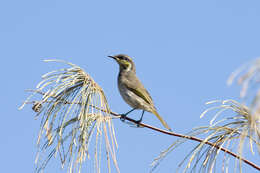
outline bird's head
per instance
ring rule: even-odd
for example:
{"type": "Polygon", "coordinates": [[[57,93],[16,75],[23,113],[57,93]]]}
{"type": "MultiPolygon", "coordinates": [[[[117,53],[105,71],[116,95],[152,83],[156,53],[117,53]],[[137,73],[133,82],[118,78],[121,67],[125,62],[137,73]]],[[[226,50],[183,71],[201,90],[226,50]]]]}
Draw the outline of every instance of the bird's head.
{"type": "Polygon", "coordinates": [[[128,71],[132,71],[135,72],[135,65],[133,61],[128,55],[122,54],[117,54],[119,55],[109,56],[108,57],[115,59],[119,65],[120,66],[120,70],[128,71]]]}

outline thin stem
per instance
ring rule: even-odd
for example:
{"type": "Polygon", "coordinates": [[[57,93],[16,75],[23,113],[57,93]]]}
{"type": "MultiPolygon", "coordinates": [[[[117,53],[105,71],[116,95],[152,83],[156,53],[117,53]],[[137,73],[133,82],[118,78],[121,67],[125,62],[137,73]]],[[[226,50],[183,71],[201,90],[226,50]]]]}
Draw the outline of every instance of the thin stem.
{"type": "MultiPolygon", "coordinates": [[[[227,153],[232,156],[238,159],[239,159],[245,163],[258,170],[259,171],[260,171],[260,167],[254,163],[242,157],[227,149],[219,146],[207,141],[206,142],[203,140],[202,139],[191,136],[181,134],[168,131],[146,124],[142,123],[137,124],[136,120],[132,119],[128,117],[125,117],[125,119],[138,125],[141,126],[151,129],[158,132],[163,133],[167,135],[174,136],[191,140],[199,142],[204,142],[206,144],[221,150],[226,153],[227,153]]],[[[121,115],[113,112],[110,112],[110,114],[119,118],[121,117],[121,115]]]]}
{"type": "MultiPolygon", "coordinates": [[[[140,122],[140,123],[135,120],[128,117],[125,117],[123,118],[140,126],[142,126],[151,129],[158,132],[163,133],[167,135],[174,136],[191,140],[199,142],[203,142],[206,144],[221,150],[238,159],[239,159],[245,163],[256,169],[260,171],[260,167],[254,163],[242,157],[227,149],[219,146],[207,141],[206,142],[203,140],[202,139],[191,136],[180,134],[164,130],[150,125],[146,124],[140,122]]],[[[112,112],[109,113],[114,116],[116,118],[121,118],[122,116],[122,115],[112,112]]],[[[27,90],[29,91],[38,93],[43,95],[46,93],[36,90],[27,90]]],[[[104,112],[108,112],[106,111],[98,108],[98,107],[91,105],[91,106],[104,112]]],[[[70,103],[64,100],[65,104],[72,104],[70,103]]],[[[56,98],[55,96],[51,96],[51,97],[56,98]]],[[[27,104],[30,104],[30,102],[27,102],[27,104]]]]}

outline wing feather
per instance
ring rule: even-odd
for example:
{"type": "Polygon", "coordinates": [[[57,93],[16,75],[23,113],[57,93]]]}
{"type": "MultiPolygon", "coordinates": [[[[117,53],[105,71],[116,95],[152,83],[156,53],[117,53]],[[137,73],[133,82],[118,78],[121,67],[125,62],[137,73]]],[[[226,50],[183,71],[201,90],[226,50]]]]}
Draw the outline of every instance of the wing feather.
{"type": "MultiPolygon", "coordinates": [[[[131,81],[127,80],[125,82],[127,88],[135,94],[140,97],[146,102],[152,106],[154,106],[153,101],[149,93],[144,87],[140,80],[136,77],[130,77],[126,79],[132,79],[131,81]]],[[[130,73],[129,75],[136,75],[131,73],[130,73]]]]}

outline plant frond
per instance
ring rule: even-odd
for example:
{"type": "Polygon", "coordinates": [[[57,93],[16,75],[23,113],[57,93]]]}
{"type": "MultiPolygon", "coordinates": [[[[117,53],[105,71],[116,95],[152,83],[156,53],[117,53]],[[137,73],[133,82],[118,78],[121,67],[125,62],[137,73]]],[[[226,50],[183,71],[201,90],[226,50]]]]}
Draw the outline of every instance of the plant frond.
{"type": "Polygon", "coordinates": [[[42,80],[37,86],[35,90],[30,90],[32,93],[20,108],[21,110],[28,102],[33,104],[33,110],[37,113],[36,117],[41,116],[41,124],[37,142],[39,149],[38,155],[36,158],[37,172],[43,172],[46,166],[52,157],[58,155],[63,169],[66,165],[68,172],[80,172],[83,164],[86,160],[86,158],[90,158],[90,153],[93,149],[94,155],[96,172],[100,173],[102,145],[103,147],[102,140],[104,140],[107,160],[107,165],[110,173],[110,162],[113,162],[117,171],[120,172],[118,167],[115,153],[117,146],[116,138],[109,107],[106,98],[102,89],[87,73],[78,66],[61,60],[45,60],[45,62],[56,62],[68,64],[70,68],[57,69],[42,76],[42,80]],[[41,100],[29,102],[36,94],[41,95],[41,100]],[[90,151],[91,140],[95,134],[94,146],[90,151]]]}
{"type": "Polygon", "coordinates": [[[246,99],[249,103],[252,113],[260,113],[260,90],[259,86],[260,78],[260,58],[258,58],[254,60],[246,64],[245,64],[232,73],[228,79],[228,83],[230,86],[233,82],[234,84],[235,79],[238,84],[241,85],[240,96],[241,98],[246,99]]]}
{"type": "MultiPolygon", "coordinates": [[[[187,134],[190,136],[198,136],[204,139],[191,150],[179,165],[179,169],[184,166],[184,173],[189,171],[194,172],[199,169],[199,172],[205,172],[209,173],[214,172],[218,172],[216,169],[216,163],[220,155],[221,148],[229,149],[230,152],[236,150],[240,159],[236,159],[238,162],[238,167],[241,173],[242,172],[241,165],[242,164],[241,160],[243,153],[245,143],[249,143],[250,147],[251,153],[254,154],[254,148],[257,148],[259,152],[260,145],[259,128],[259,120],[258,116],[252,115],[250,110],[248,107],[233,100],[226,100],[222,101],[212,101],[207,104],[211,106],[203,112],[201,117],[205,116],[215,110],[215,114],[209,124],[209,126],[195,128],[187,134]],[[227,116],[227,114],[231,114],[231,116],[227,116]],[[186,166],[183,165],[186,163],[186,166]]],[[[179,146],[187,141],[187,140],[178,140],[173,143],[168,149],[161,153],[159,157],[155,159],[153,165],[153,169],[158,166],[158,165],[162,159],[178,146],[179,146]]],[[[230,162],[230,157],[229,153],[222,153],[222,171],[228,172],[228,166],[230,162]]]]}

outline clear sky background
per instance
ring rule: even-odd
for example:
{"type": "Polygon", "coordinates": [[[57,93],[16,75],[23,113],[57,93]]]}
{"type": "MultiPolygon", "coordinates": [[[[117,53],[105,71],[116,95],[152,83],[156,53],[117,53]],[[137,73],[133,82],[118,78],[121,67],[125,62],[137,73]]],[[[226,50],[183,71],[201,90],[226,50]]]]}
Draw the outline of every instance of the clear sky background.
{"type": "MultiPolygon", "coordinates": [[[[232,98],[238,100],[239,90],[238,86],[226,87],[226,81],[230,73],[242,64],[259,56],[260,26],[260,0],[186,0],[182,1],[172,0],[151,1],[141,0],[122,1],[116,0],[99,1],[79,0],[75,1],[69,0],[13,0],[5,1],[1,0],[0,5],[0,30],[1,84],[0,88],[1,94],[1,127],[0,160],[1,172],[33,172],[36,152],[36,140],[39,128],[40,120],[34,120],[34,113],[29,105],[21,111],[17,110],[28,94],[23,90],[33,88],[39,82],[41,75],[60,66],[53,63],[43,63],[42,59],[62,59],[78,65],[85,69],[103,88],[113,111],[123,113],[131,108],[122,100],[117,89],[116,77],[118,73],[118,64],[105,56],[120,53],[124,53],[132,56],[136,63],[137,73],[152,96],[158,110],[175,132],[184,133],[190,131],[192,127],[208,124],[210,117],[203,119],[199,119],[199,115],[207,107],[203,104],[208,100],[232,98]]],[[[116,119],[114,124],[119,145],[117,158],[122,173],[146,172],[150,170],[149,164],[161,151],[169,146],[176,138],[163,135],[147,129],[132,128],[116,119]]],[[[174,172],[182,159],[190,148],[186,145],[171,153],[161,164],[155,172],[160,173],[174,172]]],[[[45,172],[67,172],[61,169],[58,161],[52,160],[45,172]]],[[[160,127],[161,123],[151,114],[145,113],[144,122],[160,127]]],[[[244,166],[245,172],[257,172],[251,168],[244,166]]],[[[87,169],[92,172],[92,162],[87,169]]],[[[255,163],[260,163],[259,159],[255,159],[255,163]]],[[[135,111],[135,115],[140,113],[135,111]]]]}

